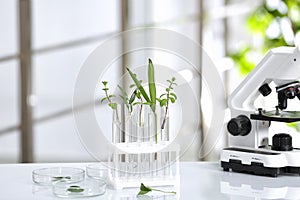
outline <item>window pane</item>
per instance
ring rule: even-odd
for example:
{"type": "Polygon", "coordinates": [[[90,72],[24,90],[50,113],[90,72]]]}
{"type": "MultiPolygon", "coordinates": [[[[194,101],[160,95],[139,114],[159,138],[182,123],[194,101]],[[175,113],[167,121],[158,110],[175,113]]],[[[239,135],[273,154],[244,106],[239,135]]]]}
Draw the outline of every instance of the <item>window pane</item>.
{"type": "Polygon", "coordinates": [[[130,26],[134,27],[135,26],[142,26],[155,23],[158,24],[163,24],[168,26],[168,24],[179,24],[183,21],[187,21],[191,15],[196,15],[198,12],[199,3],[198,0],[189,0],[188,2],[179,0],[163,0],[165,1],[158,0],[154,0],[150,1],[146,0],[129,0],[130,9],[129,10],[130,26]]]}
{"type": "Polygon", "coordinates": [[[18,95],[19,73],[18,65],[17,61],[14,60],[9,62],[0,63],[0,134],[0,163],[13,163],[18,162],[19,156],[18,157],[19,149],[19,132],[16,128],[20,124],[18,104],[19,105],[18,95]],[[10,131],[14,129],[16,131],[10,131]]]}
{"type": "Polygon", "coordinates": [[[20,120],[19,119],[19,112],[18,107],[19,103],[18,98],[18,92],[19,76],[18,71],[19,73],[17,61],[14,61],[16,60],[8,62],[0,63],[0,118],[1,119],[0,126],[0,132],[2,130],[10,127],[19,125],[20,120]]]}
{"type": "MultiPolygon", "coordinates": [[[[163,0],[165,1],[158,0],[154,0],[153,3],[155,9],[153,11],[154,21],[157,23],[164,21],[171,20],[176,18],[181,17],[180,19],[186,19],[187,16],[193,14],[197,14],[198,12],[199,3],[198,0],[192,0],[188,1],[188,4],[186,1],[176,0],[163,0]]],[[[175,20],[173,23],[176,22],[175,20]]],[[[177,23],[179,22],[178,20],[177,23]]]]}
{"type": "Polygon", "coordinates": [[[67,49],[62,51],[58,51],[41,55],[36,55],[33,59],[34,75],[34,79],[33,83],[34,87],[34,92],[37,97],[37,105],[34,110],[34,114],[35,118],[43,117],[48,115],[66,110],[72,108],[72,104],[73,92],[76,79],[78,73],[82,64],[89,54],[98,44],[93,44],[89,45],[72,49],[67,49]]]}
{"type": "Polygon", "coordinates": [[[19,161],[19,140],[20,132],[18,131],[14,131],[6,134],[0,135],[0,147],[1,145],[0,152],[0,163],[15,163],[19,161]]]}
{"type": "Polygon", "coordinates": [[[16,0],[3,0],[5,1],[0,1],[0,25],[1,29],[0,34],[0,57],[7,55],[16,54],[18,50],[17,49],[18,44],[17,43],[17,15],[18,17],[17,12],[18,5],[16,0]]]}
{"type": "Polygon", "coordinates": [[[119,10],[118,5],[119,1],[115,0],[110,1],[100,0],[79,0],[75,1],[71,0],[33,0],[32,6],[33,22],[33,48],[35,49],[49,45],[70,41],[81,38],[85,38],[90,36],[94,36],[100,34],[107,33],[118,30],[118,18],[119,10]]]}
{"type": "Polygon", "coordinates": [[[35,162],[63,162],[94,161],[94,159],[90,156],[81,143],[75,127],[73,116],[71,113],[70,115],[62,117],[49,121],[50,122],[39,123],[36,125],[34,130],[35,132],[34,138],[35,148],[35,162]]]}

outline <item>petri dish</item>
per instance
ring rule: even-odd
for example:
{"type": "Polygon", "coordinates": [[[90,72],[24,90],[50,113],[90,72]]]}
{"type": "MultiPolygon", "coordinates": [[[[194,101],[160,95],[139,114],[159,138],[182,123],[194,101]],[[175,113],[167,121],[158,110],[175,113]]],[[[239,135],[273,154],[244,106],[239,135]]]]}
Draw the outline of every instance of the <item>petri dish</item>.
{"type": "Polygon", "coordinates": [[[66,180],[73,183],[79,182],[83,180],[84,180],[85,175],[85,171],[84,170],[79,168],[65,167],[54,167],[50,168],[45,168],[37,169],[32,171],[32,176],[33,182],[42,185],[51,185],[56,182],[59,181],[66,180]]]}
{"type": "Polygon", "coordinates": [[[108,169],[104,166],[99,163],[94,163],[96,164],[90,164],[87,166],[86,167],[86,172],[87,176],[94,179],[101,180],[107,182],[108,176],[108,169]]]}
{"type": "Polygon", "coordinates": [[[53,184],[53,194],[57,196],[57,197],[66,198],[76,198],[89,197],[103,195],[106,191],[106,182],[102,180],[91,179],[87,179],[85,180],[80,182],[74,183],[69,182],[71,181],[65,180],[57,181],[57,182],[53,184]]]}

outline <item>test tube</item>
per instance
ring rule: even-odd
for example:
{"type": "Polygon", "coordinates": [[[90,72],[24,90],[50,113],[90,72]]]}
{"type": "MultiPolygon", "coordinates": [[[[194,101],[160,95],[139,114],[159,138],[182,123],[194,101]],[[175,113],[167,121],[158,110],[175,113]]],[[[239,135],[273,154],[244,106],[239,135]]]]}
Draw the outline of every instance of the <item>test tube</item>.
{"type": "MultiPolygon", "coordinates": [[[[132,114],[125,105],[123,106],[124,112],[124,116],[123,120],[124,124],[124,143],[128,148],[130,145],[130,135],[132,127],[132,114]]],[[[122,172],[123,170],[122,176],[127,177],[130,165],[130,155],[128,154],[124,154],[124,161],[122,165],[122,172]]]]}
{"type": "Polygon", "coordinates": [[[119,118],[119,114],[118,110],[114,110],[113,112],[113,116],[112,131],[112,143],[114,143],[115,144],[120,142],[121,130],[121,122],[119,118]]]}

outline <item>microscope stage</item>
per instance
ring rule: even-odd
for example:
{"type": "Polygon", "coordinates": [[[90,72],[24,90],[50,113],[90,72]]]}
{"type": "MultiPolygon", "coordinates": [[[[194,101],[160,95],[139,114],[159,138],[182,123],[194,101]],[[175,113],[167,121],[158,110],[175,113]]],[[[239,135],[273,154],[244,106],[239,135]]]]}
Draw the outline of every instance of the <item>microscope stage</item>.
{"type": "Polygon", "coordinates": [[[278,113],[276,112],[279,112],[275,110],[273,111],[268,111],[262,112],[258,114],[252,114],[250,115],[250,119],[256,120],[269,121],[285,122],[287,123],[300,121],[300,112],[298,111],[281,111],[278,113]]]}

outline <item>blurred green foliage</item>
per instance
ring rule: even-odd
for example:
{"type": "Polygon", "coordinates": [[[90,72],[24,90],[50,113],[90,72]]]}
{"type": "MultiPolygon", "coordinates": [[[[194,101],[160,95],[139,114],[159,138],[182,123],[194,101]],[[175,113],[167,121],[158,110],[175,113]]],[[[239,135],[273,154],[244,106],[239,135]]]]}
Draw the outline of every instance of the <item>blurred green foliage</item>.
{"type": "Polygon", "coordinates": [[[298,132],[300,132],[300,129],[299,122],[293,122],[291,123],[287,123],[287,126],[293,128],[298,132]]]}
{"type": "Polygon", "coordinates": [[[245,45],[237,51],[229,54],[239,69],[242,75],[246,75],[253,70],[256,64],[251,58],[251,54],[257,53],[261,53],[262,56],[270,49],[281,46],[294,46],[294,42],[283,32],[292,32],[292,37],[295,37],[298,32],[299,34],[300,26],[300,0],[269,0],[267,1],[263,1],[262,5],[257,8],[248,16],[246,25],[251,34],[255,35],[255,39],[259,40],[259,45],[254,45],[249,43],[245,45]],[[284,27],[282,24],[283,19],[286,22],[284,27]]]}

